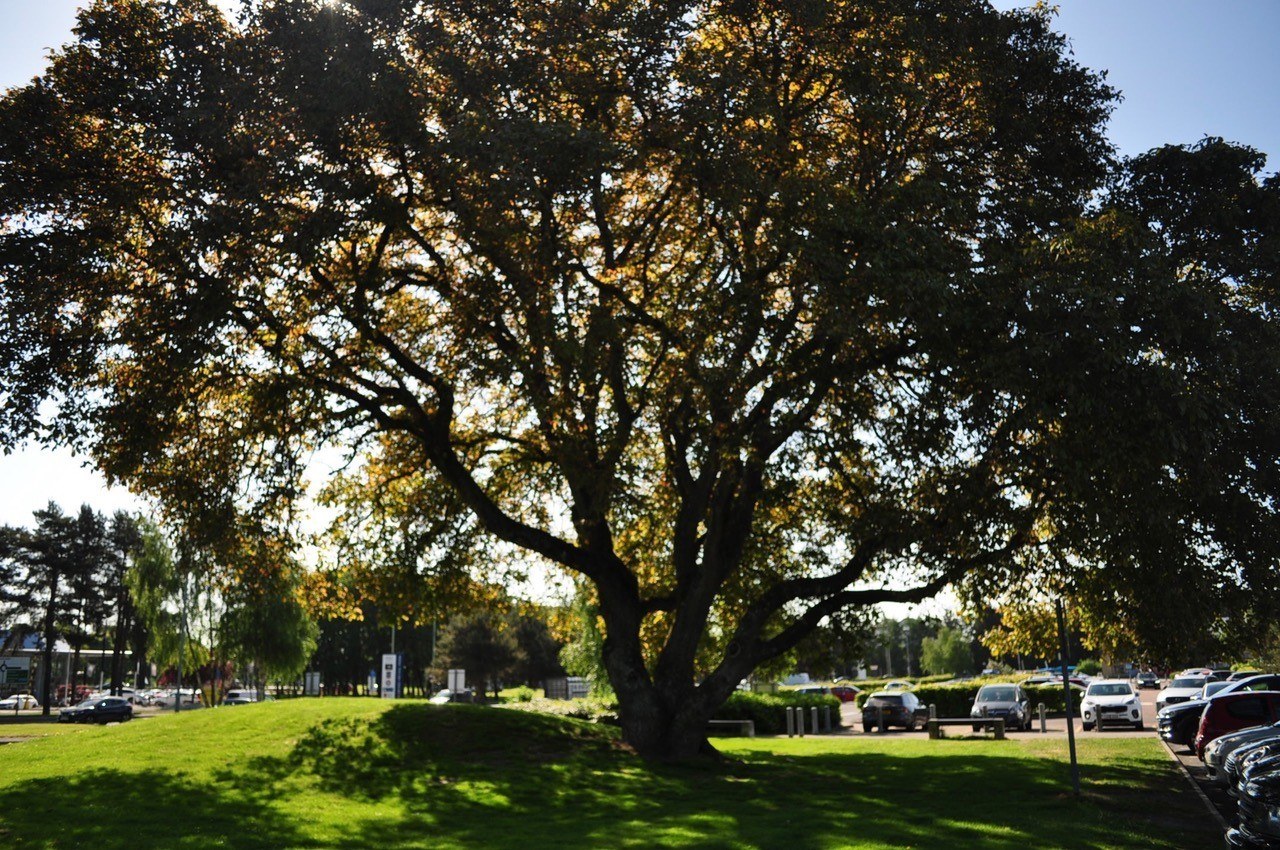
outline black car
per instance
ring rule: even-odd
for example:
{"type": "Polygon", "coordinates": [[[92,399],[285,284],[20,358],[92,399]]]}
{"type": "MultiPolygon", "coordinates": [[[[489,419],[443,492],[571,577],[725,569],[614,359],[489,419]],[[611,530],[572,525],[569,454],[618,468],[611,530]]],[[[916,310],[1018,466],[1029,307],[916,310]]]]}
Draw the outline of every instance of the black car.
{"type": "Polygon", "coordinates": [[[1252,769],[1238,788],[1238,826],[1226,832],[1227,847],[1253,850],[1280,850],[1280,822],[1271,815],[1280,805],[1280,772],[1274,763],[1278,760],[1274,757],[1257,766],[1265,769],[1252,769]]]}
{"type": "Polygon", "coordinates": [[[918,698],[909,691],[882,691],[873,694],[867,699],[862,709],[862,724],[864,732],[869,732],[879,727],[882,717],[884,727],[899,726],[911,732],[929,720],[928,708],[920,704],[918,698]]]}
{"type": "Polygon", "coordinates": [[[76,707],[79,709],[74,718],[75,722],[97,723],[104,724],[110,722],[124,722],[131,719],[133,711],[132,706],[125,697],[105,697],[87,701],[76,707]]]}
{"type": "Polygon", "coordinates": [[[1198,730],[1199,723],[1206,701],[1201,699],[1179,703],[1164,708],[1157,714],[1157,728],[1159,736],[1170,745],[1180,745],[1191,748],[1198,730]]]}
{"type": "Polygon", "coordinates": [[[1149,671],[1142,671],[1137,675],[1136,680],[1137,687],[1144,688],[1159,689],[1160,685],[1159,677],[1153,672],[1149,671]]]}

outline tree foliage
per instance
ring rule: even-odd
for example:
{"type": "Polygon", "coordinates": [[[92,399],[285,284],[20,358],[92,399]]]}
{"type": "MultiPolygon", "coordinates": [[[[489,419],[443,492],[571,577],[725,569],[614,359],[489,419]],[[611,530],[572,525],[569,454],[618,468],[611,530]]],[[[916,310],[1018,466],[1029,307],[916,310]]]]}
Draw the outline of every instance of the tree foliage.
{"type": "Polygon", "coordinates": [[[942,627],[935,636],[923,638],[921,649],[921,667],[929,675],[951,674],[958,676],[973,672],[974,664],[969,641],[962,631],[948,627],[942,627]]]}
{"type": "Polygon", "coordinates": [[[468,682],[478,687],[483,697],[488,688],[492,688],[495,700],[498,696],[500,680],[516,666],[520,650],[513,633],[502,619],[490,611],[458,616],[451,620],[441,634],[437,649],[442,671],[449,668],[465,669],[468,682]]]}
{"type": "Polygon", "coordinates": [[[416,530],[447,517],[446,541],[485,541],[576,573],[592,587],[604,627],[603,656],[627,740],[648,756],[686,756],[704,745],[704,721],[752,669],[785,653],[843,607],[922,599],[964,577],[986,594],[1037,571],[1120,592],[1173,577],[1220,600],[1238,590],[1275,597],[1279,339],[1274,320],[1278,190],[1255,152],[1213,140],[1116,164],[1101,131],[1115,94],[1072,60],[1043,9],[999,13],[982,0],[593,3],[262,0],[233,26],[210,5],[98,0],[44,76],[0,102],[0,433],[87,442],[109,474],[155,492],[197,537],[290,532],[312,453],[336,445],[381,481],[413,481],[400,510],[416,530]],[[56,419],[37,415],[48,398],[61,402],[56,419]]]}

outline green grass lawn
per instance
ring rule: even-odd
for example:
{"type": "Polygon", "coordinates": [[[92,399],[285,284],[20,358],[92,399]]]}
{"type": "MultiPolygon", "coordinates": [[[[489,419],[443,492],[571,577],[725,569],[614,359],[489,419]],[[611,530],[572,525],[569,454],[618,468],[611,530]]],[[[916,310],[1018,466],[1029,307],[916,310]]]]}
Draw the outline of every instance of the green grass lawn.
{"type": "Polygon", "coordinates": [[[1058,848],[1187,848],[1220,846],[1220,839],[1154,739],[1094,738],[1081,742],[1086,798],[1077,802],[1067,793],[1062,741],[924,740],[889,737],[721,740],[727,761],[687,766],[649,766],[618,746],[609,731],[586,723],[493,708],[336,698],[286,701],[173,715],[0,746],[0,846],[22,848],[355,848],[397,848],[684,847],[711,848],[928,848],[934,850],[1058,848]]]}

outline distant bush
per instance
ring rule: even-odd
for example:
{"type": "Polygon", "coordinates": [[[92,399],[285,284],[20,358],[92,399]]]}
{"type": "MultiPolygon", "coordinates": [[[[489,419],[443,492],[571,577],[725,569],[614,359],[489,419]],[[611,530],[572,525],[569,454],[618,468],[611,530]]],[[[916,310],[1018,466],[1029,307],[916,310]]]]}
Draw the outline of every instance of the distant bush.
{"type": "Polygon", "coordinates": [[[833,726],[840,727],[840,700],[834,696],[818,694],[805,694],[783,691],[771,694],[736,691],[715,714],[715,719],[754,720],[756,734],[783,734],[786,730],[786,707],[800,707],[807,710],[813,707],[829,707],[833,726]]]}
{"type": "Polygon", "coordinates": [[[566,700],[557,700],[534,697],[527,701],[523,701],[504,703],[499,707],[517,710],[532,711],[611,725],[618,725],[617,704],[613,701],[593,698],[566,700]]]}
{"type": "Polygon", "coordinates": [[[1096,659],[1082,659],[1076,666],[1075,673],[1093,676],[1095,676],[1101,673],[1103,669],[1103,665],[1096,659]]]}
{"type": "Polygon", "coordinates": [[[522,686],[513,689],[503,694],[503,698],[504,702],[530,702],[535,698],[536,692],[531,688],[526,686],[522,686]]]}

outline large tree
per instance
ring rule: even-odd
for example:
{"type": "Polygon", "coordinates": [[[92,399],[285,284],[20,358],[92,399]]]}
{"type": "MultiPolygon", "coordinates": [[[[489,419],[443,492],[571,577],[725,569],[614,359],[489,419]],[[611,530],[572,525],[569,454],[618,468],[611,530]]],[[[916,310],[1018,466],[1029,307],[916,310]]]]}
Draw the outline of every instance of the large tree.
{"type": "Polygon", "coordinates": [[[81,16],[76,41],[55,56],[49,72],[0,103],[0,427],[10,441],[33,435],[87,442],[109,474],[157,492],[191,532],[212,538],[251,519],[286,534],[315,447],[341,445],[362,465],[420,486],[418,514],[465,515],[492,540],[575,573],[589,586],[605,630],[603,653],[627,741],[648,757],[688,756],[705,746],[705,721],[753,668],[783,654],[840,608],[925,598],[961,578],[996,588],[1037,571],[1098,576],[1117,587],[1184,574],[1203,586],[1219,575],[1261,594],[1275,591],[1277,463],[1276,186],[1250,151],[1214,142],[1115,164],[1102,130],[1115,93],[1073,61],[1043,10],[997,13],[983,0],[689,0],[685,2],[262,0],[231,25],[209,4],[100,0],[81,16]],[[40,404],[53,397],[61,413],[41,426],[40,404]]]}

